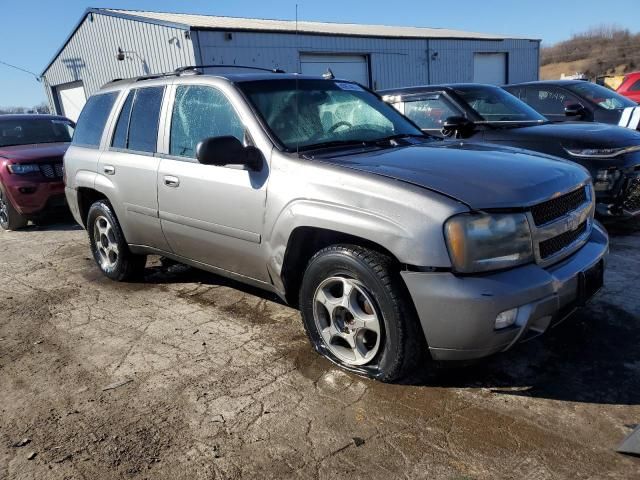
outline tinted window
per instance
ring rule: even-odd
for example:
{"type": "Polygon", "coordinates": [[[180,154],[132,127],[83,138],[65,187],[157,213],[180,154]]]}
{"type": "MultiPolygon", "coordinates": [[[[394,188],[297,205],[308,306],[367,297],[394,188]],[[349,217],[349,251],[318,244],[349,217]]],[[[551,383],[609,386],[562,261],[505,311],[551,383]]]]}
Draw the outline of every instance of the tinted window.
{"type": "Polygon", "coordinates": [[[628,89],[631,91],[640,91],[640,80],[638,80],[628,89]]]}
{"type": "Polygon", "coordinates": [[[195,157],[195,149],[197,144],[207,137],[228,136],[234,136],[243,142],[244,128],[241,121],[227,98],[218,90],[211,87],[192,85],[182,85],[177,88],[171,123],[170,146],[170,154],[180,156],[195,157]]]}
{"type": "Polygon", "coordinates": [[[73,144],[89,146],[99,146],[101,138],[105,125],[118,94],[117,92],[113,92],[94,96],[89,99],[83,109],[80,115],[73,138],[73,144]]]}
{"type": "Polygon", "coordinates": [[[567,88],[582,97],[605,109],[610,110],[634,106],[636,106],[635,102],[632,101],[603,86],[584,81],[574,84],[568,85],[567,88]]]}
{"type": "Polygon", "coordinates": [[[122,108],[116,127],[112,142],[112,146],[116,148],[126,148],[130,115],[134,97],[136,92],[132,90],[128,95],[125,103],[122,108]]]}
{"type": "Polygon", "coordinates": [[[461,97],[467,104],[472,109],[482,118],[486,121],[491,122],[540,122],[546,120],[538,112],[506,91],[497,87],[483,86],[466,86],[464,87],[456,88],[455,93],[461,97]]]}
{"type": "Polygon", "coordinates": [[[452,116],[461,115],[449,103],[446,99],[442,97],[437,98],[405,102],[405,115],[416,123],[421,129],[441,129],[443,124],[446,119],[452,116]]]}
{"type": "Polygon", "coordinates": [[[580,100],[576,97],[561,89],[552,87],[528,87],[527,103],[544,115],[565,115],[565,108],[573,104],[581,104],[580,100]]]}
{"type": "Polygon", "coordinates": [[[39,118],[26,117],[22,118],[15,118],[4,120],[0,116],[0,147],[6,146],[49,143],[66,142],[70,142],[73,131],[73,125],[71,121],[63,119],[39,118]]]}
{"type": "Polygon", "coordinates": [[[159,117],[162,101],[164,87],[153,87],[138,89],[135,98],[130,118],[129,125],[128,144],[126,148],[136,151],[149,152],[155,152],[157,143],[159,117]]]}

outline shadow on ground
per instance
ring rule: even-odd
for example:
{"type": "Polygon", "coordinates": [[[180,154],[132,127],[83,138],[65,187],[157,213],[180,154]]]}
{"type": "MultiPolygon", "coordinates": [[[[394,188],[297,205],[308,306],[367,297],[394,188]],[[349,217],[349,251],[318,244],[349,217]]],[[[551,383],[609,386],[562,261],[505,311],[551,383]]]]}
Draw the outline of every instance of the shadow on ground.
{"type": "MultiPolygon", "coordinates": [[[[640,320],[621,308],[605,301],[606,296],[600,294],[589,306],[579,311],[543,336],[520,345],[508,352],[494,356],[471,365],[458,366],[429,365],[425,372],[407,380],[411,386],[466,388],[485,388],[500,394],[602,404],[618,404],[633,405],[640,404],[640,320]]],[[[164,264],[158,263],[147,269],[144,282],[152,284],[199,283],[209,286],[225,286],[284,305],[278,297],[270,293],[206,272],[171,262],[164,264]]],[[[309,355],[316,355],[308,345],[309,355]]],[[[327,361],[325,368],[332,368],[327,361]]]]}

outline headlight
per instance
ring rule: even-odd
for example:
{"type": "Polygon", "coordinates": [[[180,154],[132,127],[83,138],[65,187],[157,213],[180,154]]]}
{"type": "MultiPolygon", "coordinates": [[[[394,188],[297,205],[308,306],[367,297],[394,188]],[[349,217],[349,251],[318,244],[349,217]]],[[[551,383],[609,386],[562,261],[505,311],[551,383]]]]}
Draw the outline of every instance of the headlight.
{"type": "Polygon", "coordinates": [[[630,146],[632,147],[608,148],[587,148],[583,149],[577,148],[569,148],[563,147],[567,153],[576,158],[614,158],[623,154],[640,151],[640,146],[630,146]]]}
{"type": "Polygon", "coordinates": [[[449,252],[455,271],[461,273],[481,272],[511,267],[533,261],[533,252],[530,228],[525,214],[462,214],[450,218],[445,224],[445,235],[449,252]]]}
{"type": "Polygon", "coordinates": [[[594,179],[594,190],[600,192],[612,190],[622,174],[620,171],[614,168],[615,169],[604,169],[598,170],[596,175],[594,179]]]}
{"type": "Polygon", "coordinates": [[[23,175],[31,173],[39,172],[39,166],[36,164],[9,164],[7,167],[9,171],[13,174],[19,175],[23,175]]]}

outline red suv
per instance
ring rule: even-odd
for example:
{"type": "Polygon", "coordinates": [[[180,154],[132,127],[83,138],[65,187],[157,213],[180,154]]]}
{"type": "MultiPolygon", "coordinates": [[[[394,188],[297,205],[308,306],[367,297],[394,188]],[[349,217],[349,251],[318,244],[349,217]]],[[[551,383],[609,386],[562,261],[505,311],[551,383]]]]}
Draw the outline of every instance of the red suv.
{"type": "Polygon", "coordinates": [[[1,115],[0,120],[0,227],[6,230],[14,230],[26,226],[29,220],[38,218],[47,211],[65,206],[63,175],[63,156],[71,140],[75,124],[65,117],[49,115],[1,115]]]}
{"type": "Polygon", "coordinates": [[[640,72],[634,72],[625,76],[623,81],[617,90],[617,93],[627,97],[632,100],[640,103],[640,72]]]}

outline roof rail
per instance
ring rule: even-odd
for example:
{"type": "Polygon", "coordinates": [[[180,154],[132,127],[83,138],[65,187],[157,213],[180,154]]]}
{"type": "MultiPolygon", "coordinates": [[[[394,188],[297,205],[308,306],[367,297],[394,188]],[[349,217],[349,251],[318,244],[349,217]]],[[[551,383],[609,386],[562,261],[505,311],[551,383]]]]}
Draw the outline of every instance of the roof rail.
{"type": "MultiPolygon", "coordinates": [[[[184,73],[191,72],[197,74],[201,74],[196,70],[207,68],[240,68],[263,71],[273,73],[286,73],[284,70],[276,68],[277,69],[271,69],[258,67],[237,65],[232,65],[216,64],[214,65],[195,65],[179,67],[172,72],[168,72],[155,74],[151,74],[132,78],[134,82],[168,77],[173,76],[179,76],[184,73]]],[[[111,84],[115,82],[125,80],[120,78],[116,78],[104,84],[104,86],[111,84]]]]}
{"type": "Polygon", "coordinates": [[[222,64],[211,64],[209,65],[196,65],[180,67],[175,70],[174,74],[180,75],[181,73],[189,71],[196,71],[197,69],[212,68],[239,68],[269,72],[274,73],[287,73],[283,70],[278,68],[273,69],[251,66],[238,65],[222,64]]]}

